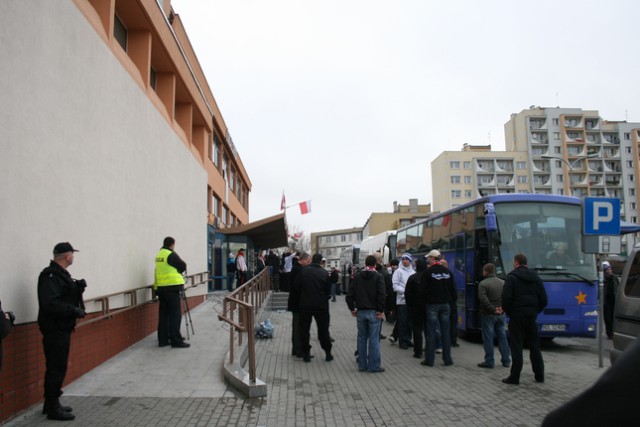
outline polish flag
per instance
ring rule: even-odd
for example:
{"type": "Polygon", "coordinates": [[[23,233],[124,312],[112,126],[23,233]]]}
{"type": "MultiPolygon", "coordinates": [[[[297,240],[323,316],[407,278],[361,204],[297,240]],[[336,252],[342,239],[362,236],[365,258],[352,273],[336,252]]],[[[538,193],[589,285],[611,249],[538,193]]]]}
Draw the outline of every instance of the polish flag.
{"type": "Polygon", "coordinates": [[[286,206],[286,200],[284,192],[283,193],[281,203],[281,210],[284,210],[286,206]]]}
{"type": "Polygon", "coordinates": [[[309,200],[310,201],[306,201],[299,204],[301,213],[302,215],[307,214],[310,212],[311,212],[311,201],[309,200]]]}
{"type": "Polygon", "coordinates": [[[299,233],[294,233],[294,234],[293,238],[296,239],[301,239],[303,236],[304,232],[297,232],[299,233]]]}

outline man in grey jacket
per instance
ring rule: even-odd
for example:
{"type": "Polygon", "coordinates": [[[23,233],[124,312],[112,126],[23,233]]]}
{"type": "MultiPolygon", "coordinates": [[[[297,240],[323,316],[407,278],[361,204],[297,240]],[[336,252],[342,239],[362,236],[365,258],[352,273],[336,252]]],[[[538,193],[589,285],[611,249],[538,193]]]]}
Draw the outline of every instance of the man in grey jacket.
{"type": "Polygon", "coordinates": [[[481,314],[482,336],[485,354],[484,361],[478,364],[478,367],[485,368],[494,368],[494,337],[497,337],[498,345],[501,356],[501,362],[504,367],[509,367],[511,363],[509,346],[506,335],[504,310],[502,308],[502,293],[504,281],[495,275],[495,264],[488,263],[483,266],[483,277],[486,278],[479,283],[478,296],[481,306],[481,314]]]}

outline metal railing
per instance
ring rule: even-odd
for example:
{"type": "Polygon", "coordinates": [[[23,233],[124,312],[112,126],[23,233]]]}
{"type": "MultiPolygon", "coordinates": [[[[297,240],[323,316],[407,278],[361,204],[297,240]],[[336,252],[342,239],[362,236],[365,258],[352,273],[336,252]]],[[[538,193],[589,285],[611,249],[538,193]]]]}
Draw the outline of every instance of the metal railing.
{"type": "MultiPolygon", "coordinates": [[[[80,327],[88,325],[114,316],[149,303],[156,301],[153,285],[145,286],[84,300],[85,305],[90,304],[99,304],[101,308],[99,311],[101,314],[95,317],[79,322],[76,327],[80,327]],[[119,304],[118,307],[112,308],[112,299],[124,300],[126,305],[119,304]]],[[[202,284],[209,282],[209,272],[203,272],[185,276],[185,292],[202,284]]]]}
{"type": "Polygon", "coordinates": [[[231,326],[230,331],[229,343],[230,347],[229,356],[229,363],[233,365],[236,355],[235,350],[242,347],[246,335],[248,355],[248,365],[249,379],[252,384],[256,383],[255,337],[253,330],[256,313],[260,309],[267,299],[270,291],[270,280],[269,269],[265,268],[264,270],[236,290],[225,297],[223,301],[223,309],[222,314],[218,315],[219,320],[227,323],[231,326]]]}

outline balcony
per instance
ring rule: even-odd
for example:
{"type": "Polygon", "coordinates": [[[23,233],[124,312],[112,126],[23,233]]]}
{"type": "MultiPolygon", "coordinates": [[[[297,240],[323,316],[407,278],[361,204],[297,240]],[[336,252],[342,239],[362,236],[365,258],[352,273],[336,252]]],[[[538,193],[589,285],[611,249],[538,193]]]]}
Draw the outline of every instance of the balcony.
{"type": "Polygon", "coordinates": [[[545,130],[547,129],[546,118],[530,118],[529,121],[529,129],[532,130],[545,130]]]}
{"type": "Polygon", "coordinates": [[[565,129],[566,128],[582,128],[583,126],[583,118],[578,116],[579,117],[565,117],[564,122],[565,129]]]}
{"type": "Polygon", "coordinates": [[[599,119],[597,118],[588,118],[590,119],[585,119],[585,128],[588,130],[598,130],[600,129],[599,124],[599,119]]]}

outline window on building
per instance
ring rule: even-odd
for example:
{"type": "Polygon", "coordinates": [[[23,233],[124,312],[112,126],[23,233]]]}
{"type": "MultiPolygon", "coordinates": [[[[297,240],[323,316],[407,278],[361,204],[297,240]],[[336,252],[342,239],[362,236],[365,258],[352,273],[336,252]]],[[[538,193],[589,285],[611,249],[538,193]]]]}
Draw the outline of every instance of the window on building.
{"type": "Polygon", "coordinates": [[[213,142],[211,149],[210,157],[214,163],[215,167],[219,169],[220,165],[219,166],[220,158],[220,142],[217,135],[214,132],[212,140],[213,142]]]}
{"type": "Polygon", "coordinates": [[[157,76],[156,70],[152,67],[150,67],[150,86],[154,91],[156,90],[157,76]]]}
{"type": "Polygon", "coordinates": [[[626,154],[631,154],[632,152],[632,151],[631,147],[625,147],[625,150],[626,154]]]}
{"type": "Polygon", "coordinates": [[[228,225],[229,223],[229,212],[227,206],[223,204],[222,209],[222,215],[221,219],[224,225],[228,225]]]}
{"type": "Polygon", "coordinates": [[[231,214],[230,222],[231,226],[235,226],[236,224],[236,216],[233,214],[231,214]]]}
{"type": "Polygon", "coordinates": [[[624,135],[624,139],[626,140],[630,140],[630,134],[629,132],[625,132],[624,135]]]}
{"type": "Polygon", "coordinates": [[[118,43],[126,53],[127,50],[127,46],[128,32],[124,24],[117,15],[114,15],[114,37],[118,43]]]}
{"type": "Polygon", "coordinates": [[[458,161],[450,161],[450,169],[460,169],[460,162],[458,161]]]}
{"type": "Polygon", "coordinates": [[[552,123],[554,126],[558,126],[559,124],[559,120],[558,118],[554,118],[552,119],[552,123]]]}
{"type": "Polygon", "coordinates": [[[464,179],[464,183],[467,184],[471,184],[471,176],[465,176],[464,179]]]}
{"type": "Polygon", "coordinates": [[[561,154],[561,147],[554,147],[554,153],[557,154],[561,154]]]}
{"type": "Polygon", "coordinates": [[[630,202],[630,207],[632,210],[636,210],[636,202],[630,202]]]}
{"type": "Polygon", "coordinates": [[[226,180],[228,180],[229,176],[228,175],[228,157],[226,153],[224,155],[223,153],[222,170],[223,178],[226,180]]]}
{"type": "Polygon", "coordinates": [[[635,178],[634,180],[634,176],[633,174],[629,174],[628,177],[628,182],[634,182],[635,178]]]}
{"type": "Polygon", "coordinates": [[[230,168],[229,181],[229,187],[231,190],[231,191],[235,193],[235,170],[232,165],[230,168]]]}
{"type": "Polygon", "coordinates": [[[560,133],[558,132],[554,132],[553,135],[553,139],[556,140],[560,140],[560,133]]]}
{"type": "Polygon", "coordinates": [[[213,209],[212,213],[215,214],[213,215],[219,218],[220,217],[220,213],[221,199],[219,198],[214,194],[213,195],[213,204],[212,209],[213,209]]]}
{"type": "Polygon", "coordinates": [[[557,176],[556,174],[556,182],[563,182],[564,180],[564,176],[562,174],[558,174],[557,176]]]}
{"type": "Polygon", "coordinates": [[[341,242],[346,242],[347,240],[347,236],[343,234],[339,237],[341,238],[341,242]]]}
{"type": "Polygon", "coordinates": [[[451,184],[458,184],[462,181],[460,181],[460,176],[459,176],[455,175],[457,176],[450,176],[451,184]]]}
{"type": "Polygon", "coordinates": [[[629,195],[631,196],[635,196],[635,189],[631,188],[630,190],[629,188],[629,195]]]}
{"type": "Polygon", "coordinates": [[[518,175],[517,178],[517,182],[521,184],[526,184],[528,181],[528,177],[525,175],[518,175]]]}
{"type": "Polygon", "coordinates": [[[627,166],[627,167],[632,168],[633,166],[633,161],[630,160],[626,162],[627,166]]]}
{"type": "Polygon", "coordinates": [[[451,190],[451,198],[460,198],[461,196],[461,191],[459,190],[451,190]]]}
{"type": "Polygon", "coordinates": [[[527,168],[527,164],[526,162],[518,161],[516,164],[516,168],[520,170],[528,169],[527,168]]]}
{"type": "Polygon", "coordinates": [[[463,164],[463,168],[466,169],[471,169],[471,162],[469,161],[464,161],[463,164]]]}
{"type": "Polygon", "coordinates": [[[472,191],[470,190],[465,190],[465,198],[470,199],[468,198],[472,198],[472,191]]]}

